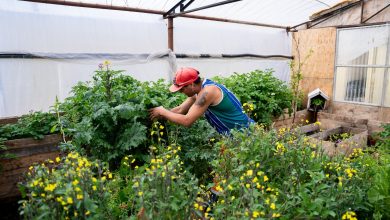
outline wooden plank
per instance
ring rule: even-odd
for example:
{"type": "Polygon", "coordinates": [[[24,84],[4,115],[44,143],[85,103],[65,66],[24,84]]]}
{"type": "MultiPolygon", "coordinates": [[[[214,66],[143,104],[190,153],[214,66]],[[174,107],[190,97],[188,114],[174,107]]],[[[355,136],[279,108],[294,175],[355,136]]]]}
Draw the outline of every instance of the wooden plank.
{"type": "Polygon", "coordinates": [[[23,181],[24,176],[26,172],[28,172],[30,166],[36,163],[40,163],[48,159],[54,160],[61,153],[58,151],[55,152],[49,152],[31,156],[27,156],[14,159],[6,159],[0,160],[0,164],[4,167],[3,168],[0,179],[0,199],[3,199],[20,195],[20,193],[17,186],[18,182],[23,181]]]}
{"type": "Polygon", "coordinates": [[[11,117],[1,117],[0,120],[0,126],[3,125],[8,124],[12,124],[17,122],[20,118],[19,116],[15,116],[11,117]]]}
{"type": "Polygon", "coordinates": [[[334,63],[335,55],[336,33],[336,28],[332,27],[331,28],[327,28],[303,30],[293,33],[293,46],[292,44],[294,60],[296,63],[303,62],[305,63],[301,68],[303,78],[300,84],[300,88],[304,93],[304,107],[307,103],[307,94],[319,87],[328,97],[333,97],[333,93],[334,63]],[[311,50],[313,52],[308,56],[311,50]],[[308,59],[304,61],[305,57],[308,59]]]}
{"type": "Polygon", "coordinates": [[[22,139],[10,140],[5,142],[5,146],[7,147],[7,150],[1,152],[13,154],[19,157],[37,154],[48,152],[56,151],[58,150],[58,146],[62,139],[60,135],[56,134],[52,134],[54,135],[47,135],[41,140],[36,140],[32,138],[26,138],[22,139]]]}
{"type": "Polygon", "coordinates": [[[52,152],[48,152],[30,156],[19,157],[14,159],[4,159],[0,160],[0,163],[3,169],[1,170],[3,171],[2,176],[7,175],[7,171],[11,171],[21,169],[19,168],[23,168],[25,169],[32,165],[34,163],[39,163],[47,159],[51,159],[54,160],[59,154],[60,153],[58,149],[57,150],[57,151],[52,152]]]}
{"type": "Polygon", "coordinates": [[[28,138],[13,140],[6,141],[5,144],[8,149],[0,153],[7,152],[16,155],[16,158],[12,159],[1,159],[0,164],[2,168],[0,180],[0,199],[3,199],[17,196],[20,194],[18,190],[17,183],[22,180],[24,175],[28,170],[29,167],[35,163],[40,163],[48,159],[54,160],[60,153],[58,146],[62,139],[60,135],[56,134],[46,136],[41,140],[35,140],[32,138],[28,138]]]}

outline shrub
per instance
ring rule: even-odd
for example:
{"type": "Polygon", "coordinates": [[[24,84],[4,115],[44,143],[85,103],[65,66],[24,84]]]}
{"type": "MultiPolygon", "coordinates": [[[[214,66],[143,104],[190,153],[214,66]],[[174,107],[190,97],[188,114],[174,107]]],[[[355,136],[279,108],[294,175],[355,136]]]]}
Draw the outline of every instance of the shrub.
{"type": "Polygon", "coordinates": [[[152,153],[150,162],[141,167],[135,166],[136,161],[132,156],[128,156],[123,159],[117,176],[118,180],[109,187],[113,190],[110,207],[115,215],[109,218],[123,218],[127,217],[143,219],[187,219],[191,216],[192,210],[192,205],[195,200],[198,191],[197,180],[183,168],[183,163],[178,155],[181,150],[181,146],[172,145],[165,147],[159,147],[151,146],[152,153]]]}
{"type": "Polygon", "coordinates": [[[59,131],[57,130],[52,130],[53,126],[55,125],[57,120],[55,115],[51,113],[39,112],[32,112],[28,114],[24,115],[15,123],[11,124],[7,124],[0,126],[0,137],[3,141],[7,140],[23,138],[27,138],[42,139],[45,135],[59,131]]]}
{"type": "Polygon", "coordinates": [[[285,113],[286,108],[290,114],[292,112],[291,105],[292,97],[292,93],[286,83],[278,79],[272,75],[273,71],[269,70],[264,71],[256,70],[251,72],[243,74],[234,73],[234,75],[224,78],[220,77],[216,77],[215,80],[223,84],[235,94],[241,102],[243,104],[252,104],[253,108],[250,115],[256,122],[268,124],[272,123],[272,119],[285,113]]]}
{"type": "Polygon", "coordinates": [[[113,176],[103,165],[96,161],[91,161],[75,152],[71,152],[65,157],[61,159],[57,157],[55,162],[50,160],[44,163],[30,167],[26,183],[20,186],[24,200],[19,201],[20,205],[20,213],[26,219],[69,219],[102,218],[104,215],[105,199],[109,195],[105,187],[106,181],[113,176]]]}
{"type": "Polygon", "coordinates": [[[322,153],[321,147],[311,144],[305,136],[295,134],[287,129],[282,129],[277,132],[273,131],[265,131],[261,126],[256,126],[248,132],[240,132],[234,133],[232,138],[224,138],[217,145],[216,150],[219,156],[213,163],[213,169],[221,187],[219,199],[224,201],[216,204],[213,214],[217,219],[233,218],[248,219],[255,216],[268,218],[279,216],[286,219],[299,218],[319,218],[323,219],[332,218],[340,218],[348,212],[354,212],[359,217],[372,217],[371,204],[367,198],[367,194],[374,181],[372,181],[374,170],[363,162],[372,156],[356,149],[350,157],[338,157],[330,158],[322,153]],[[269,206],[274,202],[273,208],[269,206]]]}

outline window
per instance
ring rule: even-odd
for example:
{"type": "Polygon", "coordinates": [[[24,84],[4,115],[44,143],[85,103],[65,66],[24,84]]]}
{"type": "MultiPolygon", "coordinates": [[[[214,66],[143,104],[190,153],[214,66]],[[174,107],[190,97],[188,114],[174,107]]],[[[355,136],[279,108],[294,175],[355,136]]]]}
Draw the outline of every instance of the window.
{"type": "Polygon", "coordinates": [[[334,100],[338,101],[390,107],[390,25],[381,25],[379,26],[361,27],[357,28],[339,29],[337,33],[336,59],[334,88],[334,100]]]}

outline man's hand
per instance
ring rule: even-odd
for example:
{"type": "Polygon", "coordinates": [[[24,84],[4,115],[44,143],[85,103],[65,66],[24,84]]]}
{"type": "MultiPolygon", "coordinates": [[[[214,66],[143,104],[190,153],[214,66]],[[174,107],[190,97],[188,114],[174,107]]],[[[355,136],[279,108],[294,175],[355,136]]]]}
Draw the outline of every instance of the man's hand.
{"type": "Polygon", "coordinates": [[[149,116],[151,120],[158,119],[159,119],[163,116],[161,116],[163,111],[167,111],[166,110],[164,107],[160,106],[155,108],[149,109],[149,116]]]}

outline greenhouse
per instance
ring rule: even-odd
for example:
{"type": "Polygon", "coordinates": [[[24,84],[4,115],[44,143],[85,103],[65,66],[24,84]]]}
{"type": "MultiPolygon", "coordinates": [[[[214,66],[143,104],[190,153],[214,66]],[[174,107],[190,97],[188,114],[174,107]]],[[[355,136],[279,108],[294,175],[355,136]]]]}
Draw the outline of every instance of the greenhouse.
{"type": "Polygon", "coordinates": [[[0,45],[0,219],[202,219],[390,219],[390,0],[261,0],[2,0],[0,4],[0,26],[2,30],[0,45]]]}

